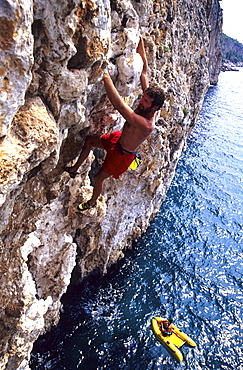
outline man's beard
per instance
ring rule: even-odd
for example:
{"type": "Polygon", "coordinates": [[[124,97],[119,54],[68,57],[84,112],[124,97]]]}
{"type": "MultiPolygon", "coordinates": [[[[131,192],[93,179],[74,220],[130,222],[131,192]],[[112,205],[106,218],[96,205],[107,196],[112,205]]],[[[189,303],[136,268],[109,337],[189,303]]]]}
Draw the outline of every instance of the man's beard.
{"type": "Polygon", "coordinates": [[[148,114],[152,111],[152,106],[148,107],[149,108],[145,108],[140,104],[139,104],[136,109],[135,112],[136,113],[142,116],[146,116],[148,114]]]}

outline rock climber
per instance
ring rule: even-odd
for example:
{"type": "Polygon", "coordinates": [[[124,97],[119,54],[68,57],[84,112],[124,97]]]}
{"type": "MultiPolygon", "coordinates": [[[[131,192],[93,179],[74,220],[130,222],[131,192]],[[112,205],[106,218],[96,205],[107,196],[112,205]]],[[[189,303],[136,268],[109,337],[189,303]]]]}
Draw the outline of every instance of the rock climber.
{"type": "Polygon", "coordinates": [[[156,85],[149,86],[148,79],[148,65],[143,40],[144,39],[140,38],[137,50],[141,57],[143,62],[143,67],[140,78],[143,94],[141,99],[137,107],[134,111],[125,103],[117,91],[108,72],[104,72],[103,80],[107,96],[114,107],[124,117],[126,121],[123,127],[122,131],[116,131],[107,135],[88,135],[85,141],[83,148],[77,161],[73,166],[64,168],[70,175],[74,179],[78,169],[89,155],[90,151],[93,147],[104,149],[107,153],[102,167],[94,177],[94,183],[93,194],[90,200],[79,205],[77,210],[82,211],[95,207],[97,199],[101,193],[103,188],[103,183],[105,179],[112,176],[117,180],[120,175],[126,171],[135,157],[136,148],[151,134],[155,126],[155,114],[163,105],[165,97],[164,91],[156,85]]]}

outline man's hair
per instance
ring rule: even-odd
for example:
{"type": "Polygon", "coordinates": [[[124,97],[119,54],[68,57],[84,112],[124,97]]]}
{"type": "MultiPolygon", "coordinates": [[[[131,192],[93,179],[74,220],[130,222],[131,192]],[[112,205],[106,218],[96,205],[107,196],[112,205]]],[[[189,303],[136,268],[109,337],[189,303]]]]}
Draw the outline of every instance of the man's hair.
{"type": "Polygon", "coordinates": [[[160,107],[157,109],[161,108],[164,102],[165,98],[165,94],[162,88],[155,84],[151,84],[144,92],[151,98],[153,99],[152,104],[152,106],[156,106],[160,107]]]}

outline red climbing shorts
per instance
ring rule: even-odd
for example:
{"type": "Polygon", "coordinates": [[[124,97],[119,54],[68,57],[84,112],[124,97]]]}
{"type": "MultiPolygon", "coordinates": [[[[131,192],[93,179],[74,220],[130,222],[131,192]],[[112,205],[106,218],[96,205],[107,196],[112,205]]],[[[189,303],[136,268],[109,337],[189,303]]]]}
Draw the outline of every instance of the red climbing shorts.
{"type": "Polygon", "coordinates": [[[118,179],[120,175],[126,171],[136,155],[123,152],[118,146],[118,142],[122,134],[122,131],[116,131],[110,134],[100,136],[101,138],[102,144],[107,153],[104,163],[103,162],[102,170],[111,175],[116,179],[118,179]]]}

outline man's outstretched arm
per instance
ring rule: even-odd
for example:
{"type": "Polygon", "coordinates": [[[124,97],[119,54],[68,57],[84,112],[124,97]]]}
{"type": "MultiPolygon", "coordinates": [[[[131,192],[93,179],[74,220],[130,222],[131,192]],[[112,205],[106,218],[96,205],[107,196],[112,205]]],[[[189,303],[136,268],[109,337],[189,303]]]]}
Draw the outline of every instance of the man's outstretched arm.
{"type": "Polygon", "coordinates": [[[143,117],[139,115],[136,114],[124,101],[119,94],[114,85],[108,72],[105,72],[103,78],[104,83],[107,95],[110,101],[116,110],[118,110],[123,117],[131,124],[135,126],[137,126],[147,128],[147,120],[143,117]]]}
{"type": "Polygon", "coordinates": [[[144,91],[148,88],[149,84],[148,79],[148,64],[147,60],[144,46],[143,39],[140,37],[139,43],[137,49],[137,51],[140,55],[143,61],[143,67],[142,72],[140,78],[141,83],[143,91],[144,91]]]}

